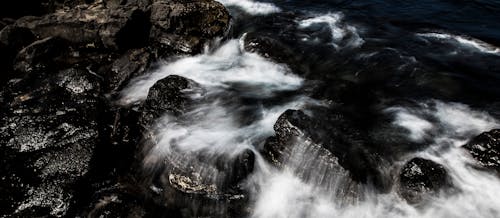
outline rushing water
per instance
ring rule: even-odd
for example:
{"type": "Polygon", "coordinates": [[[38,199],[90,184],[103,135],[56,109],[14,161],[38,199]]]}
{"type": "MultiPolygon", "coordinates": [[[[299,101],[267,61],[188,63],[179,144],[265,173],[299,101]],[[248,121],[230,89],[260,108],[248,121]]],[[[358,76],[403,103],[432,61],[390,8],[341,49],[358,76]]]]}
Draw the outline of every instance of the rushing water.
{"type": "MultiPolygon", "coordinates": [[[[154,126],[156,143],[146,156],[144,163],[150,165],[160,164],[166,156],[192,154],[196,152],[232,157],[249,149],[256,154],[255,170],[247,182],[252,207],[251,218],[288,217],[500,217],[500,179],[491,174],[471,167],[474,163],[470,156],[459,147],[479,133],[500,127],[500,49],[494,44],[500,44],[500,3],[495,1],[342,1],[338,0],[288,1],[219,0],[229,8],[234,20],[229,39],[202,54],[192,57],[183,57],[164,63],[156,70],[134,80],[122,93],[122,103],[128,104],[145,100],[150,87],[157,81],[169,75],[179,75],[195,81],[201,86],[200,90],[185,90],[197,104],[179,118],[167,115],[157,120],[154,126]],[[309,106],[329,107],[328,101],[310,97],[304,87],[312,81],[324,81],[330,87],[341,87],[347,84],[356,87],[356,92],[340,93],[340,102],[354,107],[353,113],[369,112],[386,119],[358,119],[375,135],[374,142],[391,151],[408,150],[394,162],[392,169],[397,169],[412,157],[423,157],[442,164],[450,174],[453,183],[458,191],[433,197],[428,204],[416,207],[408,204],[399,196],[395,187],[386,193],[378,193],[370,187],[353,183],[346,172],[319,161],[317,149],[304,150],[304,146],[294,146],[290,158],[280,170],[266,163],[258,152],[266,139],[274,134],[273,126],[280,114],[289,109],[302,109],[306,111],[309,106]],[[245,51],[243,43],[248,34],[270,37],[286,48],[291,62],[279,63],[256,53],[245,51]]],[[[217,178],[219,172],[207,170],[206,174],[217,178]]],[[[305,138],[297,143],[314,143],[305,138]]]]}

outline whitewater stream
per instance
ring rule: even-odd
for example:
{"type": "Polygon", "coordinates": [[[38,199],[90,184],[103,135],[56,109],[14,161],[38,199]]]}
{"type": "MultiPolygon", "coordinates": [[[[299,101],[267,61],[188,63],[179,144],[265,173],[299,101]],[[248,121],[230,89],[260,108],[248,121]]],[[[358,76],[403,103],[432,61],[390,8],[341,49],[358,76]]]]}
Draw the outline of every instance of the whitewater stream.
{"type": "MultiPolygon", "coordinates": [[[[170,75],[179,75],[200,84],[198,88],[183,91],[196,103],[178,117],[167,114],[156,120],[152,128],[155,139],[155,145],[148,150],[143,162],[145,166],[161,165],[164,158],[177,158],[189,166],[190,154],[202,153],[214,157],[224,156],[228,161],[249,150],[255,155],[254,171],[245,181],[245,188],[249,193],[251,209],[250,218],[381,217],[500,217],[500,179],[491,173],[472,167],[475,163],[471,156],[460,147],[482,132],[500,127],[496,110],[499,90],[498,85],[499,48],[488,42],[468,36],[469,26],[449,31],[443,30],[448,21],[435,25],[416,24],[384,26],[383,20],[360,18],[361,12],[353,12],[355,7],[364,8],[356,4],[312,1],[308,6],[305,2],[291,1],[261,2],[248,0],[219,0],[229,8],[234,20],[229,39],[223,40],[196,56],[181,57],[163,62],[153,71],[134,79],[122,92],[120,102],[124,104],[135,104],[146,99],[149,89],[158,81],[170,75]],[[275,134],[273,127],[279,116],[288,109],[300,109],[311,116],[316,116],[310,107],[331,107],[331,100],[311,96],[305,91],[312,81],[324,79],[332,82],[328,84],[333,87],[340,86],[346,81],[361,86],[377,99],[376,113],[389,118],[371,125],[381,128],[373,133],[383,133],[387,144],[393,147],[404,141],[413,146],[425,145],[398,158],[387,170],[396,170],[413,157],[422,157],[443,165],[450,175],[455,191],[434,196],[425,205],[413,206],[400,197],[395,186],[385,193],[379,193],[369,186],[351,183],[347,171],[337,171],[317,160],[319,153],[297,146],[292,148],[291,156],[282,168],[277,168],[266,161],[259,153],[267,138],[275,134]],[[265,55],[245,49],[245,41],[250,34],[270,37],[292,48],[290,52],[303,64],[297,67],[285,62],[280,63],[265,55]],[[418,26],[418,31],[410,32],[408,28],[418,26]],[[459,70],[452,70],[463,62],[459,70]],[[352,191],[355,195],[344,194],[352,191]]],[[[208,159],[206,168],[199,174],[216,182],[226,175],[212,168],[208,159]]],[[[475,32],[478,37],[491,38],[500,36],[498,29],[496,33],[475,32]]],[[[418,15],[412,14],[408,19],[417,19],[418,15]]],[[[300,143],[313,143],[305,138],[300,143]]]]}

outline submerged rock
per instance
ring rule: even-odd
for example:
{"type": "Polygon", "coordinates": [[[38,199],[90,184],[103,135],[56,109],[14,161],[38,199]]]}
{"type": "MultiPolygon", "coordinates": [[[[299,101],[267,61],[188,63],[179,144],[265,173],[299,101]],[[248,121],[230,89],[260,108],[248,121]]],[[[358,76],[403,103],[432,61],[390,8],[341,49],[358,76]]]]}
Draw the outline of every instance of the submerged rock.
{"type": "Polygon", "coordinates": [[[278,63],[286,64],[286,66],[290,67],[293,72],[300,75],[306,74],[308,72],[308,68],[303,63],[303,61],[291,47],[282,43],[278,40],[268,36],[255,33],[247,33],[244,38],[244,48],[246,51],[258,53],[264,57],[272,60],[278,63]]]}
{"type": "Polygon", "coordinates": [[[500,129],[495,129],[488,132],[485,132],[474,138],[470,142],[462,147],[467,150],[479,163],[482,167],[496,171],[499,176],[500,174],[500,129]]]}
{"type": "Polygon", "coordinates": [[[445,188],[452,186],[447,172],[443,166],[430,160],[419,158],[414,158],[406,163],[403,167],[399,176],[399,183],[400,181],[399,191],[400,195],[407,201],[412,204],[420,203],[422,200],[430,195],[436,195],[445,188]]]}
{"type": "Polygon", "coordinates": [[[202,95],[203,90],[193,81],[180,76],[171,75],[157,82],[150,90],[147,98],[139,108],[139,116],[140,122],[143,126],[144,143],[142,145],[143,153],[138,157],[139,167],[137,177],[143,181],[141,185],[146,198],[171,211],[180,211],[186,217],[210,216],[221,217],[237,217],[242,215],[243,208],[248,200],[247,194],[241,186],[243,181],[254,171],[255,155],[251,150],[245,150],[238,154],[220,154],[203,151],[192,151],[176,148],[175,141],[163,142],[170,145],[157,145],[159,142],[155,131],[159,128],[155,122],[161,117],[165,115],[172,119],[176,119],[180,122],[191,122],[187,114],[190,110],[191,105],[196,104],[192,97],[202,95]]]}

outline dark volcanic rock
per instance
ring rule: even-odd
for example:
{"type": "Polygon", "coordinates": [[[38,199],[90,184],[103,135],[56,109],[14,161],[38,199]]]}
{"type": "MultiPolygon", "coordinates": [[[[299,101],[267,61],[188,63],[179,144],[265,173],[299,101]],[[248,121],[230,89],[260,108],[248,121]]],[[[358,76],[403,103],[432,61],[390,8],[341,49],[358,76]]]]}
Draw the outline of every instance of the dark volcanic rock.
{"type": "Polygon", "coordinates": [[[138,46],[146,45],[149,34],[149,22],[147,14],[145,12],[134,7],[126,7],[126,6],[109,9],[100,3],[90,5],[81,5],[74,8],[62,10],[42,17],[24,17],[16,21],[14,25],[30,29],[37,37],[42,38],[58,36],[74,44],[91,47],[103,47],[109,49],[126,49],[138,46]]]}
{"type": "Polygon", "coordinates": [[[95,148],[100,142],[100,127],[98,122],[102,108],[99,94],[101,86],[94,76],[85,70],[75,69],[69,69],[58,72],[43,74],[34,74],[30,77],[9,84],[3,95],[4,99],[0,131],[0,148],[5,156],[2,160],[2,174],[8,179],[1,182],[2,204],[9,208],[2,208],[2,213],[8,214],[14,212],[20,216],[31,216],[43,214],[50,214],[54,216],[61,216],[65,215],[75,200],[74,196],[78,190],[78,183],[88,172],[91,159],[95,148]],[[9,179],[18,183],[9,183],[9,179]]]}
{"type": "Polygon", "coordinates": [[[400,185],[399,190],[401,196],[410,203],[414,204],[420,202],[429,194],[437,194],[439,191],[451,186],[451,183],[447,172],[443,166],[430,160],[419,158],[414,158],[404,165],[399,176],[400,185]]]}
{"type": "Polygon", "coordinates": [[[386,190],[389,186],[389,181],[385,181],[381,173],[376,167],[383,165],[381,159],[376,152],[370,151],[370,147],[365,143],[362,135],[341,113],[328,110],[324,111],[317,109],[313,118],[303,112],[296,110],[288,110],[280,116],[274,127],[276,136],[269,139],[264,147],[264,155],[269,160],[279,166],[283,160],[286,160],[297,138],[303,138],[312,141],[313,145],[322,147],[314,150],[320,149],[323,157],[334,158],[333,162],[337,162],[341,167],[349,172],[351,178],[357,182],[374,184],[380,190],[386,190]],[[320,118],[315,120],[314,116],[320,118]]]}
{"type": "MultiPolygon", "coordinates": [[[[91,0],[43,1],[21,1],[14,8],[23,5],[28,10],[2,14],[0,18],[0,86],[0,152],[4,155],[0,161],[0,216],[28,217],[47,216],[74,216],[83,210],[81,205],[88,205],[93,198],[93,191],[106,189],[130,174],[141,148],[137,148],[148,126],[157,118],[165,113],[180,114],[189,107],[189,90],[199,88],[195,83],[184,78],[172,76],[160,81],[153,87],[147,100],[140,107],[118,108],[105,101],[104,93],[116,93],[132,78],[143,74],[158,57],[171,54],[199,52],[205,43],[216,37],[223,36],[229,27],[229,14],[221,4],[214,1],[118,0],[96,1],[91,0]],[[17,20],[4,19],[3,16],[19,17],[30,14],[17,20]]],[[[249,151],[236,156],[230,162],[221,157],[213,159],[202,155],[195,156],[198,163],[192,163],[194,171],[203,168],[203,160],[211,159],[210,166],[233,180],[217,181],[218,195],[208,195],[208,188],[195,204],[190,199],[197,194],[189,192],[198,184],[208,184],[215,181],[203,179],[203,183],[199,183],[190,171],[178,167],[162,173],[165,187],[170,187],[182,199],[179,204],[160,204],[148,200],[161,201],[171,200],[168,194],[160,198],[147,196],[150,191],[113,190],[105,193],[95,193],[89,216],[145,216],[193,214],[193,212],[179,212],[178,208],[209,201],[212,209],[219,204],[218,197],[231,201],[242,198],[233,189],[253,170],[254,154],[249,151]],[[192,183],[184,182],[184,178],[191,178],[192,183]],[[190,187],[181,184],[195,184],[190,187]]],[[[0,11],[11,8],[3,6],[0,11]]]]}
{"type": "Polygon", "coordinates": [[[300,57],[297,57],[297,53],[290,47],[282,43],[278,40],[268,36],[260,34],[253,33],[245,34],[244,41],[244,48],[248,51],[257,53],[276,62],[285,64],[292,69],[292,71],[300,75],[304,74],[308,72],[308,68],[304,65],[302,65],[303,61],[300,57]]]}
{"type": "Polygon", "coordinates": [[[142,146],[143,152],[141,157],[137,157],[141,166],[137,177],[141,178],[143,191],[146,197],[158,205],[171,211],[180,211],[183,217],[213,216],[218,217],[235,217],[242,216],[243,208],[248,201],[248,197],[240,185],[253,172],[255,161],[255,154],[249,150],[245,150],[238,154],[231,155],[225,154],[218,154],[202,151],[188,151],[177,149],[174,144],[168,152],[158,152],[157,141],[154,121],[167,113],[179,122],[190,122],[188,113],[191,105],[196,103],[191,98],[190,92],[198,93],[203,92],[195,82],[179,76],[171,75],[157,82],[150,90],[147,98],[139,108],[140,115],[139,119],[143,127],[144,142],[142,146]]]}
{"type": "Polygon", "coordinates": [[[135,77],[139,76],[143,74],[148,70],[153,58],[151,54],[147,49],[144,48],[140,49],[133,49],[126,52],[122,56],[117,59],[111,64],[110,68],[104,68],[104,72],[100,73],[106,76],[106,84],[108,84],[107,91],[115,92],[122,88],[129,80],[135,77]]]}
{"type": "Polygon", "coordinates": [[[494,170],[500,175],[500,129],[495,129],[488,132],[484,132],[470,141],[470,142],[463,146],[466,150],[470,152],[473,157],[478,161],[480,165],[484,167],[489,169],[494,170]]]}
{"type": "Polygon", "coordinates": [[[205,44],[208,40],[218,36],[223,36],[229,28],[230,16],[228,12],[223,5],[217,2],[210,0],[189,1],[181,0],[166,1],[156,0],[151,7],[151,20],[152,26],[150,38],[160,46],[177,52],[192,53],[200,52],[205,44]]]}
{"type": "Polygon", "coordinates": [[[35,36],[33,34],[29,29],[20,27],[11,26],[7,26],[0,31],[0,43],[11,49],[16,52],[33,42],[35,40],[35,36]]]}
{"type": "Polygon", "coordinates": [[[0,86],[5,83],[14,76],[12,66],[14,62],[14,59],[19,51],[26,46],[30,44],[35,40],[35,36],[33,34],[29,29],[18,27],[11,26],[7,26],[0,31],[0,68],[2,71],[0,74],[0,86]]]}
{"type": "Polygon", "coordinates": [[[36,41],[23,49],[17,54],[13,67],[15,71],[23,73],[28,73],[41,71],[53,68],[56,62],[57,61],[53,60],[60,56],[67,49],[67,45],[66,41],[60,38],[54,37],[49,37],[44,39],[36,41]]]}
{"type": "Polygon", "coordinates": [[[192,90],[198,88],[198,85],[193,81],[180,76],[172,75],[157,82],[154,86],[150,88],[147,99],[143,103],[141,109],[142,114],[140,119],[142,124],[147,126],[153,121],[168,112],[178,116],[187,109],[189,102],[189,96],[182,90],[192,90]]]}
{"type": "Polygon", "coordinates": [[[244,151],[235,157],[224,155],[211,156],[200,153],[171,152],[165,157],[161,170],[156,169],[155,171],[147,173],[141,178],[148,178],[143,185],[146,194],[153,202],[170,210],[177,210],[181,211],[184,217],[244,217],[246,212],[245,208],[249,200],[248,195],[240,185],[253,170],[253,165],[255,160],[254,154],[250,151],[244,151]]]}

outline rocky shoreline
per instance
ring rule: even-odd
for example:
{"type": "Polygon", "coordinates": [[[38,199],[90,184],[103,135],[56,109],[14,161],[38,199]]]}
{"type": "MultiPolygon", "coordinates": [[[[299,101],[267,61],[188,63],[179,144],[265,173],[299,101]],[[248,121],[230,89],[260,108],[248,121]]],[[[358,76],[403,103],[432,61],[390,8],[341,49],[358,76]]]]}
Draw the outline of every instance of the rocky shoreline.
{"type": "Polygon", "coordinates": [[[154,214],[165,209],[152,207],[154,212],[139,210],[144,204],[139,190],[130,190],[129,181],[122,182],[132,175],[135,153],[139,151],[138,144],[142,137],[142,124],[147,123],[146,118],[138,119],[136,108],[122,108],[115,103],[117,92],[132,78],[140,75],[151,69],[158,60],[175,55],[191,55],[201,52],[204,45],[219,37],[222,38],[229,28],[230,16],[224,6],[212,0],[200,1],[111,1],[31,1],[12,6],[10,17],[2,17],[2,29],[0,33],[1,63],[1,116],[0,141],[2,153],[1,209],[0,216],[15,217],[72,217],[80,215],[94,217],[106,216],[111,217],[137,213],[154,214]],[[129,193],[139,192],[137,196],[129,193]]]}
{"type": "MultiPolygon", "coordinates": [[[[42,2],[20,1],[0,18],[0,152],[4,155],[0,159],[0,217],[244,217],[250,214],[249,195],[240,185],[254,170],[255,154],[249,149],[228,162],[224,156],[208,157],[204,154],[195,154],[185,159],[166,159],[161,169],[148,169],[142,166],[144,153],[154,144],[149,127],[164,113],[180,116],[194,101],[182,90],[200,88],[196,82],[180,76],[169,76],[159,81],[150,89],[147,99],[141,103],[124,106],[116,102],[120,90],[132,79],[154,69],[157,62],[175,56],[200,54],[205,46],[226,37],[231,27],[231,16],[223,5],[213,0],[115,0],[57,1],[47,0],[42,2]],[[222,184],[215,184],[194,172],[206,165],[184,165],[195,157],[194,163],[206,163],[227,174],[222,184]]],[[[300,151],[318,153],[318,164],[326,166],[328,170],[349,175],[345,183],[353,185],[340,198],[355,198],[361,186],[370,185],[382,194],[396,187],[402,198],[415,205],[421,203],[427,197],[454,189],[447,172],[440,164],[421,158],[413,158],[393,172],[386,172],[380,167],[394,164],[399,157],[388,156],[372,145],[370,136],[357,125],[355,116],[334,106],[327,108],[311,108],[319,118],[312,117],[299,110],[289,110],[282,114],[274,126],[275,136],[269,138],[260,152],[267,161],[277,168],[293,157],[292,145],[305,138],[308,143],[302,143],[300,151]]],[[[475,167],[500,174],[500,130],[493,130],[478,136],[462,148],[478,161],[475,167]]],[[[281,46],[264,37],[250,35],[243,46],[249,51],[260,53],[278,62],[287,62],[286,49],[281,53],[274,51],[281,46]]],[[[308,91],[310,95],[321,100],[334,99],[338,94],[324,89],[320,86],[308,91]]]]}

